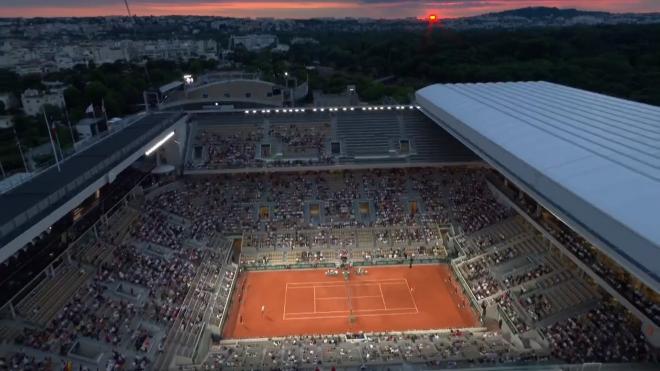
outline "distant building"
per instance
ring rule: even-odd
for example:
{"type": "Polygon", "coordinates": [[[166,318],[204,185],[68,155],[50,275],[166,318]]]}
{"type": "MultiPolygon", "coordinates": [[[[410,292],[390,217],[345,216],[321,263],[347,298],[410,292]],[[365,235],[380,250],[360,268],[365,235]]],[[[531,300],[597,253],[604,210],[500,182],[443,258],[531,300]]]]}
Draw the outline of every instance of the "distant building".
{"type": "Polygon", "coordinates": [[[161,88],[165,93],[161,102],[161,107],[171,107],[184,105],[188,107],[192,105],[199,107],[209,106],[219,108],[226,106],[231,106],[235,108],[258,107],[275,107],[282,106],[284,102],[284,86],[261,80],[258,75],[236,71],[218,71],[196,77],[194,84],[186,85],[184,89],[180,87],[170,89],[174,84],[166,84],[161,88]]]}
{"type": "Polygon", "coordinates": [[[46,91],[41,91],[33,89],[27,89],[21,96],[21,101],[24,113],[29,116],[35,116],[41,113],[43,105],[51,105],[63,108],[65,105],[64,97],[62,89],[57,89],[46,91]]]}
{"type": "Polygon", "coordinates": [[[275,53],[284,53],[288,52],[290,48],[289,45],[285,44],[279,44],[270,50],[275,53]]]}
{"type": "Polygon", "coordinates": [[[291,45],[306,44],[312,44],[314,45],[319,44],[319,41],[313,38],[309,37],[295,37],[291,39],[290,43],[291,45]]]}
{"type": "Polygon", "coordinates": [[[36,74],[42,74],[43,70],[42,67],[42,63],[35,61],[31,61],[16,65],[15,70],[18,74],[22,76],[36,74]]]}
{"type": "Polygon", "coordinates": [[[355,106],[360,104],[360,102],[355,85],[348,85],[343,93],[335,94],[326,94],[319,90],[315,90],[313,93],[314,106],[319,107],[346,106],[355,106]]]}
{"type": "Polygon", "coordinates": [[[13,93],[7,92],[2,92],[4,93],[0,93],[0,101],[4,106],[5,110],[8,110],[14,108],[18,105],[18,102],[16,98],[13,93]]]}
{"type": "Polygon", "coordinates": [[[13,120],[12,116],[4,115],[0,115],[0,129],[7,129],[13,127],[13,120]]]}
{"type": "Polygon", "coordinates": [[[229,80],[210,83],[200,86],[187,89],[184,94],[186,99],[197,100],[240,102],[249,102],[260,103],[268,105],[278,106],[282,106],[282,89],[277,85],[269,82],[257,80],[229,80]]]}
{"type": "Polygon", "coordinates": [[[251,34],[249,35],[237,36],[233,35],[230,37],[229,44],[229,48],[233,49],[240,45],[249,51],[256,51],[268,48],[274,45],[277,46],[278,44],[278,40],[277,36],[268,34],[251,34]]]}

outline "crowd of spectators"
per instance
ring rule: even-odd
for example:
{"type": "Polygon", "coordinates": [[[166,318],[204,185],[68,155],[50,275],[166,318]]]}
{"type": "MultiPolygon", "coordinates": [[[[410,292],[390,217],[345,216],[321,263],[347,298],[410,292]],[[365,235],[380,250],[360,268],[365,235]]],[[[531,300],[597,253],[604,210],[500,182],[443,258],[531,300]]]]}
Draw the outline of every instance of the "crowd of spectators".
{"type": "Polygon", "coordinates": [[[510,275],[506,277],[503,282],[506,289],[510,288],[538,278],[551,272],[552,272],[552,268],[542,263],[535,265],[532,269],[525,272],[510,275]]]}
{"type": "Polygon", "coordinates": [[[452,210],[453,218],[462,228],[465,233],[468,234],[475,232],[485,227],[496,223],[513,215],[515,213],[509,208],[504,206],[496,200],[488,189],[485,179],[485,172],[479,171],[457,171],[449,178],[448,185],[448,197],[453,206],[452,210]]]}
{"type": "Polygon", "coordinates": [[[519,200],[520,206],[536,219],[549,233],[575,255],[579,259],[594,270],[598,275],[606,281],[623,296],[644,313],[657,324],[660,324],[660,303],[651,299],[650,290],[646,288],[640,288],[641,284],[633,284],[633,279],[621,271],[613,269],[609,258],[600,253],[586,240],[570,229],[562,225],[557,221],[546,218],[540,218],[534,211],[536,208],[531,203],[524,200],[519,200]]]}
{"type": "Polygon", "coordinates": [[[566,320],[548,327],[545,331],[551,345],[554,357],[573,363],[597,362],[612,363],[644,362],[653,360],[650,347],[639,330],[640,326],[620,305],[612,301],[605,301],[598,307],[579,317],[566,320]]]}
{"type": "Polygon", "coordinates": [[[323,164],[330,164],[335,162],[329,150],[329,144],[330,124],[281,124],[271,125],[267,131],[262,124],[207,128],[201,128],[196,132],[192,147],[202,148],[201,158],[188,160],[187,167],[194,169],[202,168],[207,169],[215,169],[249,167],[264,167],[323,164]],[[282,156],[273,158],[272,147],[282,148],[282,156]],[[266,149],[259,150],[260,145],[267,145],[266,149]]]}
{"type": "Polygon", "coordinates": [[[285,155],[295,157],[313,155],[319,158],[323,158],[327,156],[327,143],[330,131],[330,124],[316,125],[302,125],[290,124],[288,125],[274,125],[270,127],[269,136],[283,144],[285,155]]]}
{"type": "Polygon", "coordinates": [[[349,334],[337,336],[295,336],[260,342],[225,342],[213,349],[203,366],[203,370],[217,370],[231,367],[261,369],[267,368],[292,369],[303,367],[308,368],[326,369],[346,367],[360,367],[365,370],[371,366],[404,363],[429,366],[455,366],[461,364],[470,365],[474,364],[493,365],[512,363],[521,361],[542,362],[547,360],[547,356],[541,352],[531,354],[514,346],[495,333],[450,330],[449,332],[395,334],[391,333],[365,334],[349,334]]]}
{"type": "Polygon", "coordinates": [[[263,138],[263,130],[257,126],[250,126],[237,131],[235,127],[230,130],[213,131],[205,129],[200,129],[197,133],[195,140],[195,145],[199,145],[206,149],[205,161],[190,166],[209,168],[235,168],[240,167],[253,166],[257,163],[256,154],[257,147],[263,138]]]}
{"type": "Polygon", "coordinates": [[[632,304],[636,306],[657,324],[660,324],[660,305],[650,299],[648,295],[643,294],[642,290],[632,284],[632,279],[622,272],[617,272],[604,262],[607,258],[598,254],[594,248],[587,241],[570,230],[558,228],[555,224],[545,223],[546,227],[551,234],[581,260],[588,265],[622,295],[628,299],[632,304]]]}
{"type": "MultiPolygon", "coordinates": [[[[411,244],[433,248],[440,236],[436,225],[450,223],[452,215],[458,216],[458,224],[475,225],[482,223],[470,217],[481,218],[475,214],[461,213],[465,209],[479,209],[482,202],[488,205],[495,202],[491,195],[479,187],[479,202],[470,206],[437,202],[438,196],[449,192],[447,179],[451,175],[472,179],[471,171],[452,173],[439,169],[411,169],[407,170],[383,170],[330,173],[323,172],[299,174],[249,174],[224,176],[213,182],[207,180],[185,181],[177,188],[170,190],[148,200],[149,205],[189,219],[194,227],[190,237],[200,239],[215,232],[244,232],[254,235],[247,242],[248,246],[280,247],[286,249],[325,247],[349,248],[356,245],[355,237],[349,234],[338,234],[333,230],[350,227],[379,227],[376,238],[377,245],[384,247],[411,244]],[[313,216],[311,210],[316,204],[319,210],[313,216]]],[[[152,232],[158,228],[147,224],[142,232],[148,241],[150,232],[173,245],[180,235],[167,230],[163,233],[152,232]]],[[[479,215],[488,215],[487,220],[496,221],[508,213],[505,209],[486,207],[479,215]]],[[[471,202],[473,198],[466,198],[462,201],[471,202]]]]}
{"type": "Polygon", "coordinates": [[[142,241],[165,247],[173,250],[177,250],[181,248],[181,244],[184,238],[190,233],[183,225],[175,223],[162,213],[147,206],[141,212],[140,219],[136,224],[132,226],[132,236],[142,241]]]}
{"type": "MultiPolygon", "coordinates": [[[[143,370],[150,368],[156,354],[154,349],[163,350],[163,335],[158,345],[154,339],[154,329],[140,325],[146,321],[156,325],[163,334],[178,320],[183,323],[199,320],[199,313],[189,314],[183,299],[191,292],[196,299],[205,301],[201,308],[211,308],[210,304],[217,297],[206,294],[218,290],[217,300],[219,305],[212,305],[222,311],[228,298],[233,272],[225,272],[223,276],[219,276],[219,268],[224,260],[211,249],[203,249],[183,246],[182,242],[185,236],[189,236],[190,224],[177,219],[191,212],[190,208],[177,209],[172,203],[167,210],[160,211],[158,205],[169,205],[164,197],[145,203],[140,207],[138,223],[129,223],[129,234],[100,226],[96,240],[94,231],[90,231],[75,250],[76,259],[91,256],[90,251],[102,250],[104,259],[85,259],[77,264],[81,271],[92,269],[93,273],[88,281],[68,299],[44,328],[25,327],[13,340],[16,345],[39,350],[46,353],[66,357],[71,353],[77,353],[81,340],[104,343],[114,351],[105,358],[107,369],[120,369],[143,370]],[[203,290],[199,285],[199,271],[203,260],[215,274],[216,280],[205,283],[203,290]],[[160,250],[151,250],[149,244],[156,244],[167,248],[160,250]],[[217,287],[210,284],[217,281],[217,287]],[[220,280],[228,276],[228,281],[220,280]]],[[[26,365],[24,369],[41,369],[44,363],[27,357],[21,357],[20,362],[26,365]]],[[[220,317],[217,312],[208,312],[203,318],[220,317]]],[[[16,364],[20,360],[12,359],[11,363],[16,364]]],[[[131,215],[122,212],[116,215],[131,215]]]]}

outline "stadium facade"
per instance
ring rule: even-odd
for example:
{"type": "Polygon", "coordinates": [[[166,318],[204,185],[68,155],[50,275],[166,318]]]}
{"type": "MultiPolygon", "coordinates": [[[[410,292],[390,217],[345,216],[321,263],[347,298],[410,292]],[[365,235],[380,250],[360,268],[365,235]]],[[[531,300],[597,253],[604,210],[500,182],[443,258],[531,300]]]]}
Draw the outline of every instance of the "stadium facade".
{"type": "MultiPolygon", "coordinates": [[[[544,82],[432,85],[417,91],[415,105],[323,107],[281,107],[280,87],[252,82],[245,89],[259,89],[261,104],[247,103],[244,88],[234,108],[222,104],[222,110],[206,106],[214,101],[204,91],[180,93],[159,110],[124,120],[113,132],[66,160],[58,167],[53,167],[0,195],[0,258],[8,267],[50,235],[52,227],[66,219],[68,226],[76,226],[77,215],[92,207],[104,187],[110,187],[120,174],[137,162],[164,177],[226,176],[238,173],[278,173],[405,168],[454,167],[493,168],[497,173],[488,177],[488,186],[500,201],[510,206],[589,277],[639,319],[641,332],[651,346],[660,347],[660,320],[655,309],[647,310],[599,269],[589,264],[544,228],[542,221],[555,218],[588,241],[609,264],[627,275],[656,309],[658,304],[660,265],[660,232],[656,215],[660,207],[660,108],[544,82]],[[296,124],[323,139],[305,151],[289,151],[281,144],[290,139],[279,130],[296,124]],[[213,151],[224,138],[238,143],[249,137],[255,148],[244,157],[227,160],[222,152],[213,151]]],[[[15,305],[26,293],[15,286],[3,296],[3,309],[15,317],[15,305]]],[[[225,94],[223,84],[211,83],[198,89],[214,89],[213,94],[225,94]]],[[[24,281],[34,286],[38,271],[24,281]]],[[[47,272],[53,268],[47,263],[36,270],[47,272]]],[[[58,252],[56,256],[70,258],[67,252],[58,252]]],[[[473,306],[484,301],[473,299],[473,306]]],[[[450,244],[459,244],[457,237],[450,244]]]]}

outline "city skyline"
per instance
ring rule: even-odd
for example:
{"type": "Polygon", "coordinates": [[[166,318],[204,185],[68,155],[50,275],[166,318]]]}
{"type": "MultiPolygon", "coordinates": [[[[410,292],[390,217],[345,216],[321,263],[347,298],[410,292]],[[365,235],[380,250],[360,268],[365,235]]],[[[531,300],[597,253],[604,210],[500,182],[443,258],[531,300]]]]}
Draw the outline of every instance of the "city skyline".
{"type": "MultiPolygon", "coordinates": [[[[302,1],[254,0],[193,1],[182,0],[131,0],[129,3],[133,14],[138,16],[195,15],[237,17],[309,18],[320,17],[354,17],[387,18],[422,17],[433,13],[442,18],[456,18],[531,6],[542,6],[614,12],[660,12],[660,2],[653,0],[444,0],[428,1],[406,0],[324,0],[302,1]]],[[[5,17],[75,17],[127,15],[123,0],[108,1],[89,0],[80,5],[81,1],[71,0],[26,0],[16,1],[0,0],[0,14],[5,17]]]]}

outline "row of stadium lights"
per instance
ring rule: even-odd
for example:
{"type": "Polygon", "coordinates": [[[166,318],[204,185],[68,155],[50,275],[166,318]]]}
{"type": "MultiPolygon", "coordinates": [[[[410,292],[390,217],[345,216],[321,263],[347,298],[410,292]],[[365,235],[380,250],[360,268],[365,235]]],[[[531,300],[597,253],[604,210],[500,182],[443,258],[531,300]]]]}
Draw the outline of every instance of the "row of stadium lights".
{"type": "Polygon", "coordinates": [[[354,111],[358,110],[367,111],[376,111],[391,110],[420,109],[420,106],[408,105],[410,106],[378,106],[356,107],[347,107],[315,108],[309,109],[301,108],[279,109],[267,109],[255,110],[257,109],[243,111],[246,114],[255,114],[260,113],[264,114],[273,112],[276,113],[293,113],[316,112],[323,112],[328,111],[328,112],[349,111],[354,111]]]}

